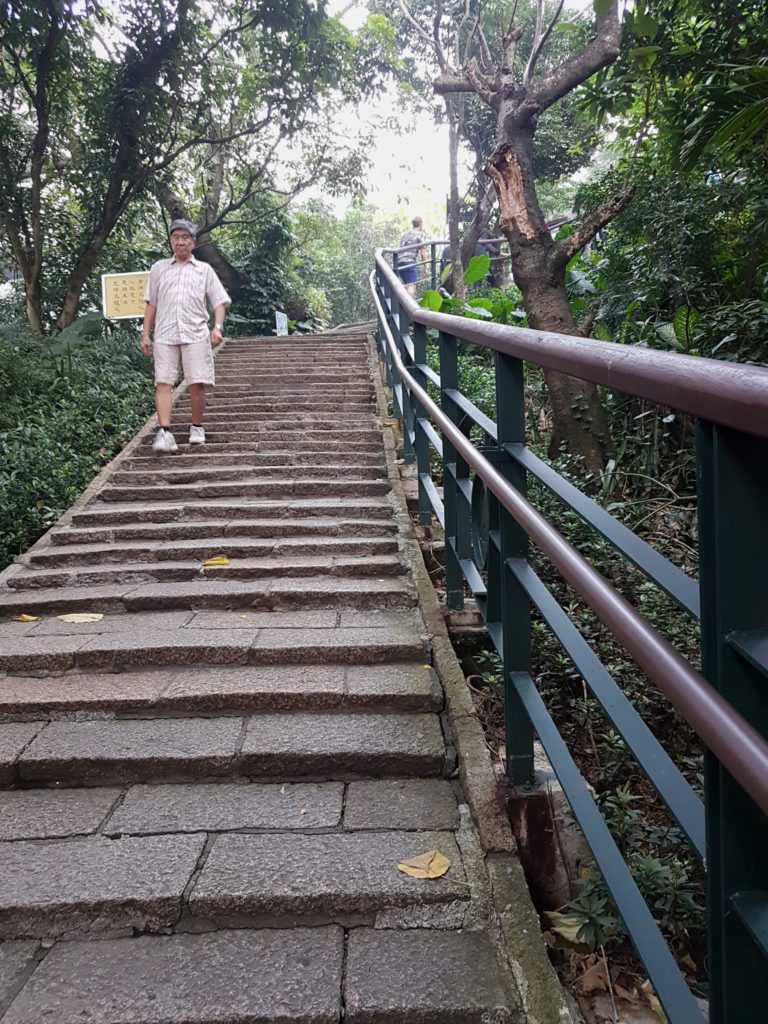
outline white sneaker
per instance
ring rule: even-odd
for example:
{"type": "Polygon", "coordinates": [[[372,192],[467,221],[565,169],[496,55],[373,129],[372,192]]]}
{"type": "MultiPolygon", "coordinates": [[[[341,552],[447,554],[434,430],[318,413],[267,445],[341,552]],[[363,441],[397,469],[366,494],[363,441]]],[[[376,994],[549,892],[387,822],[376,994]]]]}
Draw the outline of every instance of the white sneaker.
{"type": "Polygon", "coordinates": [[[178,446],[171,431],[162,427],[157,430],[153,444],[153,451],[164,454],[177,452],[178,446]]]}
{"type": "Polygon", "coordinates": [[[204,428],[202,426],[190,425],[189,444],[205,444],[206,441],[204,428]]]}

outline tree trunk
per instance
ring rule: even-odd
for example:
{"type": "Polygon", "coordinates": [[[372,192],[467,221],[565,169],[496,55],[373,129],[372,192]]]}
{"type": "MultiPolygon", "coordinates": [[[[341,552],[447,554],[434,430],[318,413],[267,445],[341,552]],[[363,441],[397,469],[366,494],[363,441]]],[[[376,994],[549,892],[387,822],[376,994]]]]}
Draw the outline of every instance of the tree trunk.
{"type": "MultiPolygon", "coordinates": [[[[494,183],[499,201],[499,225],[509,242],[514,280],[522,294],[530,328],[538,330],[573,335],[580,333],[569,306],[563,275],[550,258],[554,243],[535,194],[531,158],[532,130],[529,137],[517,130],[514,150],[508,143],[499,147],[488,162],[486,170],[494,183]]],[[[605,416],[594,385],[545,369],[544,374],[552,405],[553,429],[548,452],[552,458],[564,443],[571,452],[582,457],[588,472],[601,473],[610,450],[610,440],[605,416]]]]}
{"type": "MultiPolygon", "coordinates": [[[[473,218],[461,241],[460,251],[461,263],[462,268],[466,267],[474,254],[476,245],[487,229],[489,219],[493,204],[492,199],[484,192],[477,204],[473,218]]],[[[444,288],[449,292],[453,292],[453,269],[444,282],[444,288]]]]}
{"type": "Polygon", "coordinates": [[[446,97],[446,107],[448,115],[449,131],[449,160],[450,182],[449,221],[449,239],[451,250],[451,263],[454,286],[454,293],[457,299],[464,300],[466,296],[466,287],[463,279],[464,267],[462,258],[459,229],[459,220],[460,204],[458,186],[458,156],[460,136],[460,127],[450,100],[446,97]]]}

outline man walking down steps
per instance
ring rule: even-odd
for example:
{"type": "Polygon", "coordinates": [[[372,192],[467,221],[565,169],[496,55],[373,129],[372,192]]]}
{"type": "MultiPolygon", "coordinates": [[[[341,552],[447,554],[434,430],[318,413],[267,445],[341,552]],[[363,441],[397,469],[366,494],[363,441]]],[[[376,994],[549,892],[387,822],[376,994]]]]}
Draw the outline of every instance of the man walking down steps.
{"type": "MultiPolygon", "coordinates": [[[[231,339],[216,355],[218,387],[208,410],[206,444],[187,448],[181,460],[156,458],[148,424],[49,533],[0,575],[0,1021],[14,1024],[564,1024],[559,988],[549,967],[507,823],[497,804],[487,751],[412,533],[403,497],[373,348],[364,334],[330,332],[312,337],[231,339]]],[[[164,423],[178,434],[192,413],[189,393],[181,393],[164,423]]]]}
{"type": "Polygon", "coordinates": [[[213,350],[222,343],[225,310],[231,300],[212,267],[195,259],[193,252],[197,230],[191,221],[180,219],[172,222],[169,229],[172,258],[157,261],[150,270],[145,295],[145,311],[141,347],[145,356],[153,355],[155,376],[155,404],[159,424],[152,449],[158,453],[174,453],[179,449],[170,427],[172,390],[182,365],[189,393],[191,408],[190,444],[205,444],[203,421],[206,395],[205,389],[215,385],[213,350]],[[214,323],[209,335],[207,301],[213,309],[214,323]]]}

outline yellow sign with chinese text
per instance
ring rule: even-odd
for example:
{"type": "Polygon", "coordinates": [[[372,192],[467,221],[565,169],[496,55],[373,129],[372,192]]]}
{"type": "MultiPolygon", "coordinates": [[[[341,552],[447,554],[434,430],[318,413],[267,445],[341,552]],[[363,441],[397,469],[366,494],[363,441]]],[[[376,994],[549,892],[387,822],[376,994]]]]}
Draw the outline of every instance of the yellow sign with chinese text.
{"type": "Polygon", "coordinates": [[[143,318],[145,307],[144,294],[148,277],[148,271],[141,272],[102,274],[102,285],[103,314],[105,318],[112,319],[143,318]]]}

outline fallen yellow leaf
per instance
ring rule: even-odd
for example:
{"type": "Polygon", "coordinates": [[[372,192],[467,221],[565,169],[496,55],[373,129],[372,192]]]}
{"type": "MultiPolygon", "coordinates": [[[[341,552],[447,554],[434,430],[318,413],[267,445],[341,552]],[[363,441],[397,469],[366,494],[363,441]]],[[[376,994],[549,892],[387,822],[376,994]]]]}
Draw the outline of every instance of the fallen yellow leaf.
{"type": "Polygon", "coordinates": [[[56,617],[60,620],[69,623],[82,623],[97,622],[103,619],[103,613],[89,613],[71,613],[59,615],[56,617]]]}
{"type": "Polygon", "coordinates": [[[34,615],[29,615],[25,613],[22,613],[14,617],[15,621],[26,623],[40,621],[42,617],[34,615]]]}
{"type": "Polygon", "coordinates": [[[224,556],[216,556],[203,561],[202,564],[204,566],[223,566],[231,564],[230,560],[224,556]]]}
{"type": "Polygon", "coordinates": [[[570,915],[566,915],[556,911],[545,911],[543,915],[545,925],[554,937],[556,948],[566,948],[586,953],[590,951],[590,947],[580,940],[579,935],[583,922],[580,918],[570,915]]]}
{"type": "Polygon", "coordinates": [[[443,876],[450,867],[450,861],[439,851],[434,850],[396,864],[399,870],[410,877],[419,878],[437,878],[443,876]]]}

